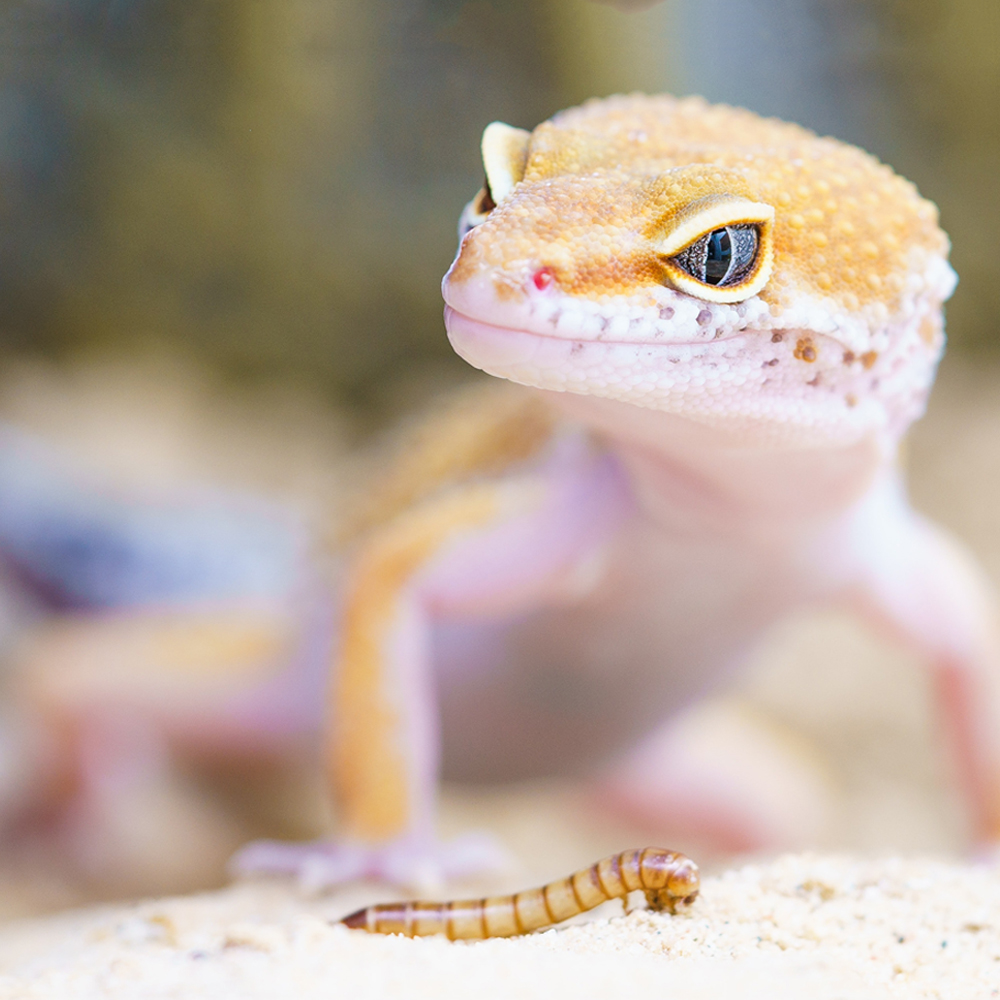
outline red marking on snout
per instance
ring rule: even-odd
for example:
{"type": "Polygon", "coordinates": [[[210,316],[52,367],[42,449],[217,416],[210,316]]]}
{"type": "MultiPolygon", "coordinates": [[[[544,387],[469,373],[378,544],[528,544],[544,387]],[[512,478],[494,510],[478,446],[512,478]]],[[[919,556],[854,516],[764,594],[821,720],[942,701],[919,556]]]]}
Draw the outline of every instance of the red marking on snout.
{"type": "Polygon", "coordinates": [[[555,281],[555,275],[553,270],[548,267],[542,267],[535,272],[532,278],[532,282],[538,291],[544,291],[551,287],[555,281]]]}

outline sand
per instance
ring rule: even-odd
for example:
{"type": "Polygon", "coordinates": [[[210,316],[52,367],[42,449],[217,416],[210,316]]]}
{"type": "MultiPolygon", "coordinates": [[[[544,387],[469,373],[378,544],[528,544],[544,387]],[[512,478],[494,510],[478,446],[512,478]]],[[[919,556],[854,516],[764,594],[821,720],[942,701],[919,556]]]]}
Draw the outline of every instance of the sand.
{"type": "Polygon", "coordinates": [[[586,922],[517,939],[455,944],[440,938],[412,940],[349,931],[333,921],[358,902],[360,888],[321,898],[303,896],[283,883],[242,884],[214,893],[87,910],[8,925],[0,934],[0,998],[251,998],[428,997],[522,998],[655,996],[680,1000],[807,997],[812,1000],[884,997],[980,998],[1000,995],[1000,873],[988,868],[926,859],[861,861],[844,856],[800,854],[730,870],[705,878],[701,898],[682,916],[636,910],[625,916],[593,916],[586,922]]]}

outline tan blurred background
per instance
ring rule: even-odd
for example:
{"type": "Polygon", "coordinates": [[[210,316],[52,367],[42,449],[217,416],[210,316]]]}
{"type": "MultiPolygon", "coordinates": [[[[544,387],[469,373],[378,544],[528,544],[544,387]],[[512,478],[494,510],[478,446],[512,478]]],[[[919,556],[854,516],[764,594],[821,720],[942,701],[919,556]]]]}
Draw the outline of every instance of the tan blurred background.
{"type": "MultiPolygon", "coordinates": [[[[35,434],[118,487],[170,490],[182,482],[243,489],[296,509],[320,535],[336,518],[343,494],[365,462],[353,457],[377,431],[472,372],[450,353],[442,328],[439,282],[454,253],[457,213],[481,183],[478,137],[494,118],[525,127],[589,96],[632,90],[696,93],[790,119],[862,145],[897,167],[940,205],[961,282],[949,310],[950,353],[930,415],[917,432],[911,450],[915,501],[968,539],[1000,581],[1000,410],[996,318],[1000,311],[1000,6],[993,0],[670,0],[656,4],[578,0],[7,0],[0,10],[0,417],[35,434]]],[[[821,846],[870,850],[959,850],[963,823],[946,784],[922,674],[842,621],[794,622],[773,641],[734,696],[808,739],[824,760],[840,803],[821,846]]],[[[78,878],[71,869],[42,880],[40,863],[16,861],[2,913],[18,913],[94,898],[218,884],[225,855],[247,835],[308,835],[322,828],[322,808],[308,775],[300,787],[247,805],[238,777],[215,777],[213,807],[188,797],[175,812],[186,848],[178,861],[177,835],[146,836],[120,878],[78,878]]],[[[618,836],[571,788],[454,793],[448,822],[493,823],[518,850],[530,854],[572,837],[610,849],[618,836]]]]}

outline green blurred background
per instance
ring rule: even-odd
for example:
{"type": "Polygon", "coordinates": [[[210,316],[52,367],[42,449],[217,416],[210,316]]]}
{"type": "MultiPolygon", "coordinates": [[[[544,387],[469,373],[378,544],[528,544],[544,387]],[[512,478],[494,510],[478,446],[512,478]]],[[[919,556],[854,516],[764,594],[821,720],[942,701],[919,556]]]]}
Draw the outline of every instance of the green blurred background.
{"type": "Polygon", "coordinates": [[[900,169],[940,204],[962,281],[949,312],[952,343],[962,351],[994,351],[994,318],[1000,310],[1000,192],[1000,4],[995,0],[696,0],[604,5],[584,0],[5,0],[0,12],[0,351],[72,361],[104,354],[173,353],[243,385],[275,380],[309,389],[359,413],[386,416],[436,386],[465,376],[444,339],[438,284],[454,252],[456,216],[480,183],[479,135],[493,118],[529,128],[556,110],[594,95],[631,90],[692,92],[794,120],[865,146],[900,169]]]}

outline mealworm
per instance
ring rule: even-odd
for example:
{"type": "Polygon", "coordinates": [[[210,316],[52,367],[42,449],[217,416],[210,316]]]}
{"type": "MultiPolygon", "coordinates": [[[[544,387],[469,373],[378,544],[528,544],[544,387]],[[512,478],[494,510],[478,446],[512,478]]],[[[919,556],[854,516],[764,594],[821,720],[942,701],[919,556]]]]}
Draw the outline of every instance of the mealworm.
{"type": "Polygon", "coordinates": [[[400,934],[409,937],[443,934],[452,940],[515,936],[548,927],[588,910],[612,898],[625,898],[631,890],[644,890],[649,908],[675,912],[678,905],[691,903],[699,891],[698,865],[680,853],[659,848],[649,847],[625,851],[602,860],[563,879],[512,895],[448,902],[427,902],[415,901],[379,904],[358,910],[339,921],[348,927],[383,934],[400,934]]]}

